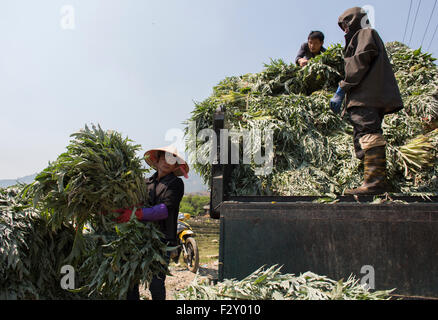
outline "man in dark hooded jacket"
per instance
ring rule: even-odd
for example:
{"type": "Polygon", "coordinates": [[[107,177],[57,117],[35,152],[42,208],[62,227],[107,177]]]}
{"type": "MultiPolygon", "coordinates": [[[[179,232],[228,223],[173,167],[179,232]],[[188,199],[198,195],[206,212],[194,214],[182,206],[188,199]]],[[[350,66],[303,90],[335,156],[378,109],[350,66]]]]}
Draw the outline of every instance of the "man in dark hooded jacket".
{"type": "Polygon", "coordinates": [[[330,102],[331,109],[336,113],[341,113],[342,105],[345,98],[348,117],[354,128],[354,144],[357,158],[364,160],[364,182],[361,187],[351,190],[346,190],[343,194],[352,195],[366,194],[371,195],[379,194],[389,191],[386,179],[386,144],[382,129],[382,122],[385,115],[397,112],[403,108],[403,104],[397,82],[383,42],[376,30],[370,28],[368,16],[362,8],[356,7],[347,10],[339,18],[338,24],[345,33],[346,45],[344,50],[345,70],[345,79],[340,82],[338,90],[330,102]]]}

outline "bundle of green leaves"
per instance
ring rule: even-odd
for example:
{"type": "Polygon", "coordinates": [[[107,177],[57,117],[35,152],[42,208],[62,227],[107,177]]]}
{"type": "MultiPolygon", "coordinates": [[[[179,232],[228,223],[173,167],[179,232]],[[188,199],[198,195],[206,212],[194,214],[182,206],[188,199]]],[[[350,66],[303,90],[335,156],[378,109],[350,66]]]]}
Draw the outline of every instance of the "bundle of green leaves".
{"type": "Polygon", "coordinates": [[[351,276],[345,281],[335,281],[324,276],[320,276],[310,272],[297,276],[290,274],[281,274],[281,267],[273,266],[265,270],[262,267],[241,281],[233,280],[225,280],[215,285],[212,285],[206,282],[198,282],[196,278],[193,283],[187,288],[175,295],[178,300],[389,300],[392,290],[371,292],[368,288],[360,284],[358,280],[351,276]]]}
{"type": "MultiPolygon", "coordinates": [[[[329,102],[344,74],[343,52],[341,45],[333,45],[326,52],[311,60],[307,66],[300,68],[293,64],[288,65],[281,60],[272,60],[261,73],[227,78],[214,87],[212,95],[204,101],[197,103],[189,121],[196,122],[197,133],[204,129],[213,127],[213,114],[219,108],[225,109],[227,129],[244,130],[271,128],[274,132],[274,167],[272,173],[266,176],[256,176],[256,163],[234,166],[229,188],[231,195],[322,196],[326,194],[342,194],[345,189],[357,187],[362,182],[362,163],[356,159],[352,141],[352,128],[348,121],[334,114],[329,107],[329,102]]],[[[433,130],[438,127],[438,70],[431,55],[395,42],[386,45],[400,88],[405,107],[402,111],[386,117],[383,126],[385,138],[388,142],[388,178],[395,193],[412,194],[438,194],[437,132],[433,130]]],[[[205,183],[210,183],[211,164],[195,163],[193,167],[204,179],[205,183]]],[[[210,152],[208,140],[197,140],[196,152],[205,156],[210,152]]],[[[185,135],[190,138],[188,127],[185,135]]],[[[189,154],[195,150],[187,148],[189,154]]]]}
{"type": "Polygon", "coordinates": [[[80,252],[84,249],[82,233],[86,223],[91,224],[94,229],[106,229],[105,223],[115,216],[111,213],[118,209],[139,206],[146,206],[147,201],[146,186],[144,176],[146,171],[142,166],[140,158],[135,155],[141,146],[131,144],[131,140],[124,138],[117,132],[105,131],[93,125],[91,130],[87,126],[79,132],[72,134],[73,139],[67,147],[67,151],[62,154],[36,177],[34,182],[26,188],[26,193],[33,198],[34,205],[47,217],[49,225],[55,230],[66,224],[74,225],[77,230],[76,242],[72,252],[72,258],[80,256],[80,252]]]}
{"type": "Polygon", "coordinates": [[[152,276],[166,271],[163,257],[167,248],[161,241],[161,234],[152,223],[141,223],[134,219],[125,224],[116,225],[108,221],[107,229],[97,232],[87,225],[84,232],[84,250],[75,266],[75,290],[65,290],[61,287],[62,267],[70,263],[68,258],[73,245],[76,231],[72,224],[66,223],[59,229],[54,231],[50,227],[46,216],[33,208],[31,199],[22,198],[24,185],[12,188],[0,189],[0,280],[0,299],[47,299],[54,300],[89,299],[123,299],[132,284],[139,283],[146,285],[151,281],[152,276]]]}
{"type": "Polygon", "coordinates": [[[28,190],[32,195],[36,206],[48,214],[49,222],[55,230],[65,223],[70,222],[82,229],[86,222],[99,222],[103,213],[107,213],[118,209],[146,203],[147,199],[144,175],[146,171],[142,166],[140,158],[136,156],[136,152],[140,149],[140,145],[132,145],[128,138],[123,138],[118,132],[106,131],[93,125],[91,130],[87,126],[79,132],[71,135],[73,138],[67,147],[67,151],[62,154],[36,177],[34,183],[29,186],[28,190]]]}
{"type": "Polygon", "coordinates": [[[60,270],[70,252],[74,237],[74,229],[66,225],[55,232],[48,227],[46,218],[32,207],[32,200],[21,197],[23,186],[17,186],[0,190],[0,299],[10,300],[15,299],[70,299],[79,298],[79,296],[63,290],[60,285],[60,270]]]}
{"type": "Polygon", "coordinates": [[[72,291],[95,299],[123,299],[134,284],[142,284],[146,286],[151,282],[153,276],[167,272],[167,263],[164,259],[167,248],[162,241],[163,236],[153,223],[140,223],[135,217],[128,222],[113,227],[115,232],[92,232],[86,235],[88,246],[82,262],[79,266],[78,272],[81,277],[81,287],[72,291]]]}
{"type": "Polygon", "coordinates": [[[134,283],[148,284],[153,276],[165,272],[167,265],[163,258],[168,247],[160,240],[164,237],[155,223],[140,223],[133,214],[129,223],[117,224],[115,219],[119,214],[113,211],[121,208],[147,206],[147,197],[145,181],[145,170],[136,154],[140,146],[131,144],[129,139],[125,139],[117,132],[104,131],[99,127],[86,128],[75,134],[66,151],[37,176],[34,183],[23,187],[13,194],[7,190],[1,203],[0,237],[2,241],[0,255],[0,273],[5,276],[0,287],[0,295],[13,299],[74,299],[78,298],[111,299],[122,299],[134,283]],[[73,265],[76,275],[75,290],[70,291],[61,289],[61,268],[65,265],[73,265]]]}

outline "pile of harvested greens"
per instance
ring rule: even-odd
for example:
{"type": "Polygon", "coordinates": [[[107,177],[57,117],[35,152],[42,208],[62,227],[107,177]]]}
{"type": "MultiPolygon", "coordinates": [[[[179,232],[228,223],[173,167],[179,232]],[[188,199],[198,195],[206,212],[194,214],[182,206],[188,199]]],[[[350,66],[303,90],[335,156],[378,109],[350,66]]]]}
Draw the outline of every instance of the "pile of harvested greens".
{"type": "Polygon", "coordinates": [[[90,224],[93,229],[105,228],[105,214],[118,209],[146,203],[146,186],[144,176],[145,171],[142,167],[141,159],[135,156],[140,146],[131,144],[129,139],[125,139],[117,132],[105,132],[99,127],[93,126],[91,130],[87,126],[79,132],[71,135],[73,138],[67,147],[67,151],[62,154],[35,178],[35,182],[27,187],[25,195],[32,197],[34,205],[47,217],[50,226],[54,231],[67,223],[74,225],[78,231],[73,252],[73,258],[83,248],[82,233],[86,223],[90,224]]]}
{"type": "Polygon", "coordinates": [[[393,290],[372,292],[352,276],[346,281],[335,281],[323,276],[321,276],[308,272],[299,276],[281,273],[281,267],[275,266],[268,269],[261,268],[241,281],[233,280],[226,280],[216,285],[211,285],[205,281],[198,283],[197,279],[187,288],[175,295],[178,300],[390,300],[390,295],[393,290]]]}
{"type": "Polygon", "coordinates": [[[70,252],[74,238],[74,229],[70,225],[65,225],[57,231],[53,231],[48,227],[46,218],[33,208],[30,200],[21,197],[23,186],[18,186],[0,190],[0,299],[61,299],[78,298],[78,296],[61,289],[60,282],[61,275],[60,270],[70,252]]]}
{"type": "Polygon", "coordinates": [[[0,272],[1,276],[0,298],[11,299],[73,299],[87,297],[98,299],[123,299],[132,283],[138,282],[147,283],[157,274],[165,271],[166,263],[163,257],[168,247],[160,240],[163,236],[154,223],[139,223],[135,217],[125,224],[116,224],[114,210],[135,206],[143,206],[147,203],[144,170],[136,153],[140,147],[115,132],[106,132],[94,125],[91,130],[87,127],[74,135],[66,151],[37,176],[33,184],[0,191],[0,272]],[[66,265],[74,266],[75,273],[75,290],[69,291],[61,289],[61,268],[66,265]]]}
{"type": "MultiPolygon", "coordinates": [[[[204,129],[213,128],[213,114],[219,107],[226,109],[227,129],[243,130],[270,128],[274,129],[274,162],[272,174],[264,176],[256,176],[256,163],[236,165],[232,173],[230,189],[232,195],[322,196],[328,194],[342,194],[346,188],[354,188],[361,184],[363,172],[360,161],[356,159],[352,141],[352,128],[348,121],[333,113],[329,107],[329,101],[344,75],[342,46],[334,45],[303,68],[277,60],[271,61],[261,73],[226,78],[213,88],[213,94],[204,101],[197,103],[191,117],[187,122],[195,122],[197,134],[204,129]]],[[[404,110],[386,117],[383,126],[384,134],[388,142],[388,178],[395,193],[434,195],[438,194],[438,162],[437,158],[438,128],[438,70],[431,55],[417,50],[412,50],[398,41],[386,45],[400,88],[405,105],[404,110]]],[[[211,165],[197,162],[192,166],[200,173],[206,183],[210,183],[211,165]]],[[[198,137],[196,144],[196,152],[208,154],[208,139],[203,140],[198,137]]],[[[190,147],[192,143],[187,126],[186,135],[190,147]]],[[[194,160],[193,147],[186,150],[194,160]]]]}

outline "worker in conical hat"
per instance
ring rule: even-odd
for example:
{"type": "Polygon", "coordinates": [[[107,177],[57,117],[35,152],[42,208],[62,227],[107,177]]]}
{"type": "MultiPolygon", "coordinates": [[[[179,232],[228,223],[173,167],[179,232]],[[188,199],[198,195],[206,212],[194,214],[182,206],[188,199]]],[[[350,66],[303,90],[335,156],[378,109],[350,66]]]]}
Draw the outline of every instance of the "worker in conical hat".
{"type": "Polygon", "coordinates": [[[165,166],[161,168],[161,171],[167,172],[172,169],[176,176],[183,176],[188,179],[189,166],[180,154],[179,154],[177,149],[173,146],[167,146],[169,147],[158,148],[147,151],[144,156],[147,164],[156,170],[158,166],[158,155],[164,153],[166,160],[163,164],[165,166]],[[172,165],[176,164],[176,166],[172,165]]]}
{"type": "MultiPolygon", "coordinates": [[[[156,171],[151,177],[146,180],[148,195],[149,207],[137,210],[135,214],[138,220],[143,221],[155,221],[158,225],[159,229],[165,237],[161,240],[171,247],[177,246],[177,225],[180,203],[184,195],[184,183],[180,176],[188,177],[189,167],[184,159],[172,145],[167,147],[152,149],[146,152],[144,156],[146,163],[156,171]]],[[[152,279],[149,288],[153,300],[165,300],[166,296],[165,284],[166,274],[160,274],[152,279]]],[[[139,300],[139,288],[138,284],[134,284],[127,296],[127,300],[139,300]]],[[[119,223],[128,222],[132,215],[132,210],[128,209],[120,210],[121,215],[118,219],[119,223]]],[[[168,264],[171,258],[169,253],[164,258],[168,264]]]]}

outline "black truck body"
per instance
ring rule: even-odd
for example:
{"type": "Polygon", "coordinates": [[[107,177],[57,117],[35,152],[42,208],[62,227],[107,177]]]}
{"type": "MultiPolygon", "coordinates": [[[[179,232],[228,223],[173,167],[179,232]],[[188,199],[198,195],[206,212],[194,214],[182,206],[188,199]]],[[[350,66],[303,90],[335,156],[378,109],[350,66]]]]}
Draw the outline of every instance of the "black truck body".
{"type": "MultiPolygon", "coordinates": [[[[242,279],[262,266],[281,265],[283,272],[297,275],[309,271],[338,280],[354,275],[358,279],[368,279],[372,289],[381,290],[396,289],[393,294],[405,297],[438,298],[438,197],[427,198],[399,196],[391,198],[381,196],[381,203],[373,204],[374,197],[339,197],[336,203],[315,203],[316,197],[267,197],[263,196],[235,197],[229,195],[227,188],[232,166],[220,164],[218,160],[212,167],[210,214],[212,218],[220,220],[219,279],[242,279]]],[[[219,109],[214,118],[214,129],[219,137],[219,131],[225,127],[225,113],[219,109]]]]}

